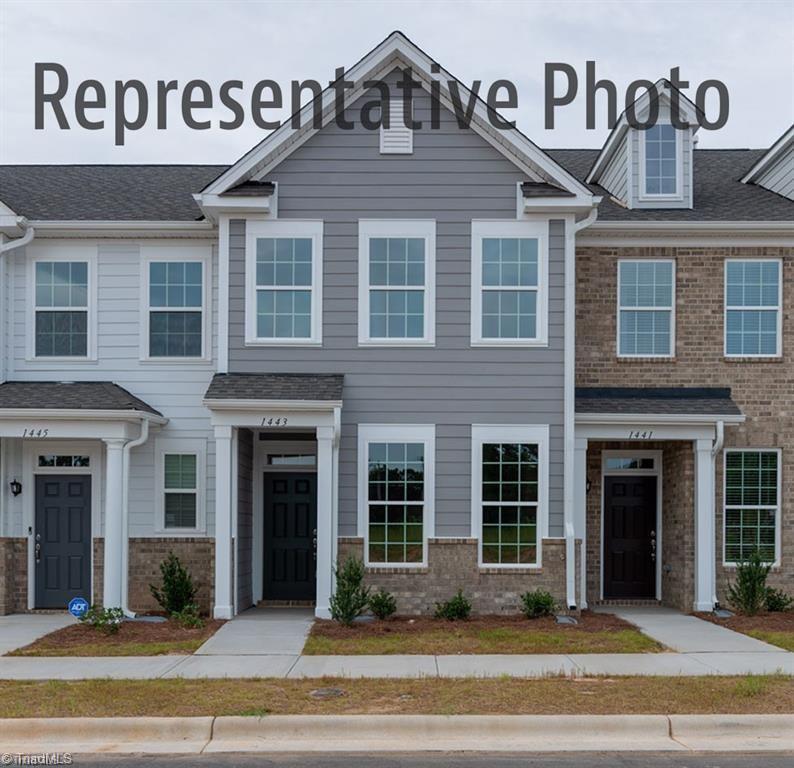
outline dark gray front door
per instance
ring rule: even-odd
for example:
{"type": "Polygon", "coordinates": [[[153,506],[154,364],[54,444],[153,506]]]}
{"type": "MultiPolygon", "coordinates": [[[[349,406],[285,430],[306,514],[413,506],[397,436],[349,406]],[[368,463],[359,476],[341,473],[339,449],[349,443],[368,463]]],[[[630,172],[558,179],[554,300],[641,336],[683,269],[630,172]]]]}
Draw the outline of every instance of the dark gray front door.
{"type": "Polygon", "coordinates": [[[36,480],[36,517],[34,544],[36,548],[35,583],[36,607],[65,609],[70,599],[79,596],[91,602],[90,586],[91,550],[91,477],[80,475],[37,475],[36,480]]]}
{"type": "Polygon", "coordinates": [[[302,601],[314,601],[316,594],[316,565],[315,548],[317,508],[316,499],[316,475],[312,473],[264,473],[264,576],[263,595],[265,600],[302,601]]]}
{"type": "Polygon", "coordinates": [[[604,479],[604,598],[609,599],[653,599],[656,594],[655,542],[656,534],[657,478],[649,476],[613,476],[604,479]]]}

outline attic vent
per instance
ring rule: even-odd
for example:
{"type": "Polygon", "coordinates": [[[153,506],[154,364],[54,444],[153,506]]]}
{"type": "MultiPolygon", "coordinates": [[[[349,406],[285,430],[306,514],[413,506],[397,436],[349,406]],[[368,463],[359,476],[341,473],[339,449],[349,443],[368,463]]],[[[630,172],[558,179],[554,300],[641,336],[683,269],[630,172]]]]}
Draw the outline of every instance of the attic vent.
{"type": "Polygon", "coordinates": [[[412,129],[404,125],[403,102],[400,98],[389,102],[390,117],[388,129],[381,126],[380,131],[380,154],[413,154],[413,133],[412,129]]]}

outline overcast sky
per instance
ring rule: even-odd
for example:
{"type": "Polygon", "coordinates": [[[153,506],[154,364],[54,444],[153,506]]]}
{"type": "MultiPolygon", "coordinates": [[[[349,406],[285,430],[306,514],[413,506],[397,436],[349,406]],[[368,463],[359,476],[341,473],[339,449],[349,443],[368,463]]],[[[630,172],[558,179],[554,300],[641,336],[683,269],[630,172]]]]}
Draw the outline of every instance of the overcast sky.
{"type": "Polygon", "coordinates": [[[194,131],[182,125],[178,99],[172,99],[167,130],[158,130],[151,109],[147,127],[129,134],[124,147],[113,146],[113,81],[135,78],[145,83],[154,102],[157,80],[178,80],[180,89],[190,79],[206,79],[217,95],[222,81],[242,80],[246,101],[255,82],[271,77],[288,93],[290,80],[313,78],[325,84],[337,66],[349,66],[397,28],[466,84],[482,79],[485,88],[500,77],[516,83],[519,109],[504,113],[541,147],[598,147],[607,135],[605,102],[599,102],[597,130],[585,130],[584,99],[585,61],[595,60],[597,76],[617,83],[620,103],[628,83],[637,78],[658,79],[676,65],[691,84],[690,97],[705,78],[723,80],[730,94],[730,118],[720,131],[700,131],[700,147],[768,147],[794,120],[794,0],[755,2],[494,2],[331,2],[228,2],[93,2],[0,0],[0,163],[232,163],[268,132],[254,126],[247,109],[245,125],[236,131],[222,131],[216,125],[229,114],[223,107],[209,111],[212,130],[194,131]],[[34,130],[34,63],[58,62],[68,70],[69,88],[64,103],[71,130],[59,130],[50,109],[45,112],[45,130],[34,130]],[[580,94],[572,105],[558,110],[555,131],[543,129],[544,66],[547,61],[571,64],[580,76],[580,94]],[[90,132],[75,125],[73,106],[76,86],[88,77],[101,81],[109,93],[104,129],[90,132]]]}

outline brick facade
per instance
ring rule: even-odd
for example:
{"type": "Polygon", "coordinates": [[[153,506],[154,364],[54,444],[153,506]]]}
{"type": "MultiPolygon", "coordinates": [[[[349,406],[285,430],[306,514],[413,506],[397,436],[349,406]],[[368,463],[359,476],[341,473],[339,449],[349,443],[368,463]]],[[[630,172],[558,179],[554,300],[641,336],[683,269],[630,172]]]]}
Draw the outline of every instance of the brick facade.
{"type": "Polygon", "coordinates": [[[25,538],[0,538],[0,615],[26,611],[27,607],[27,542],[25,538]]]}
{"type": "MultiPolygon", "coordinates": [[[[769,581],[794,593],[794,405],[794,275],[794,248],[711,248],[589,247],[577,249],[577,345],[576,382],[578,386],[710,386],[731,387],[733,398],[747,418],[743,425],[726,427],[725,448],[782,448],[781,540],[780,567],[773,572],[769,581]],[[676,263],[676,346],[674,359],[618,359],[616,355],[617,258],[673,258],[676,263]],[[725,258],[783,258],[783,358],[727,359],[723,355],[724,279],[725,258]]],[[[665,471],[664,496],[676,493],[686,506],[675,506],[675,516],[667,523],[670,530],[688,536],[693,529],[693,496],[684,477],[665,471]]],[[[734,570],[722,566],[722,455],[716,463],[717,595],[724,601],[726,583],[734,570]]],[[[684,560],[676,571],[667,578],[675,595],[688,593],[694,567],[694,543],[685,537],[684,560]]],[[[682,453],[677,459],[686,477],[691,473],[691,458],[682,453]]],[[[676,607],[691,609],[691,602],[675,600],[676,607]]],[[[589,579],[594,565],[590,556],[588,564],[589,579]]],[[[668,553],[670,560],[683,557],[678,553],[668,553]]]]}
{"type": "MultiPolygon", "coordinates": [[[[472,601],[474,613],[516,613],[519,609],[519,596],[526,591],[542,588],[550,591],[564,610],[565,604],[565,542],[559,539],[544,539],[542,554],[543,566],[539,569],[499,569],[478,567],[477,558],[477,540],[472,538],[437,538],[428,541],[428,565],[423,568],[367,568],[365,583],[374,588],[382,588],[392,593],[397,601],[398,613],[412,615],[432,614],[436,603],[449,599],[460,589],[472,601]]],[[[363,558],[363,538],[339,538],[338,558],[341,563],[350,555],[363,558]]]]}

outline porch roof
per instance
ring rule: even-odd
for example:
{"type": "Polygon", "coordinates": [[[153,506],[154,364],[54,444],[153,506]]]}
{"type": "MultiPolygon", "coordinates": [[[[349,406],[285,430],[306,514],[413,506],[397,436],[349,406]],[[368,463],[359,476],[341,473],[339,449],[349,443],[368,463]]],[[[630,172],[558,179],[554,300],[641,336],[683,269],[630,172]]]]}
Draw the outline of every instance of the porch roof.
{"type": "Polygon", "coordinates": [[[205,395],[205,401],[276,401],[341,402],[344,378],[342,374],[258,373],[226,373],[228,374],[215,374],[205,395]]]}
{"type": "Polygon", "coordinates": [[[101,411],[120,411],[139,412],[161,417],[161,413],[117,384],[107,381],[79,382],[47,382],[7,381],[0,384],[0,411],[16,410],[101,411]]]}
{"type": "Polygon", "coordinates": [[[675,416],[734,417],[741,420],[743,415],[740,409],[732,399],[730,388],[702,387],[696,388],[690,387],[651,388],[647,387],[578,387],[576,391],[575,409],[577,415],[654,415],[675,416]]]}

